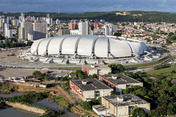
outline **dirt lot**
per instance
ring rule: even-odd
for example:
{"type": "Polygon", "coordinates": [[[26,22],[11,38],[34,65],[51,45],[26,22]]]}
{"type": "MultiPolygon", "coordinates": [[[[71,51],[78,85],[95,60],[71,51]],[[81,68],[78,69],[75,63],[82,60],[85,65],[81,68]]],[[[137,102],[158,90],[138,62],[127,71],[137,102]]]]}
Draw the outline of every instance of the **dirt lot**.
{"type": "MultiPolygon", "coordinates": [[[[7,68],[5,69],[4,69],[0,71],[0,75],[4,76],[5,78],[14,77],[20,77],[25,76],[25,77],[29,75],[33,75],[31,74],[35,71],[41,71],[43,73],[46,71],[44,70],[33,69],[29,69],[15,68],[7,68]]],[[[49,74],[52,74],[56,76],[61,74],[62,76],[64,72],[66,74],[67,74],[71,72],[70,70],[51,70],[51,73],[49,74]]]]}

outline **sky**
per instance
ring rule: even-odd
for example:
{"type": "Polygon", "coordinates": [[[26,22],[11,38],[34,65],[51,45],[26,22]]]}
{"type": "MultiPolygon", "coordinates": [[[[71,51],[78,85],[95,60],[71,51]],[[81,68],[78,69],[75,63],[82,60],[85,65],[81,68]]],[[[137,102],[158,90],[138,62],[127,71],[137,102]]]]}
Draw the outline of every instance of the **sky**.
{"type": "Polygon", "coordinates": [[[0,11],[3,12],[31,12],[29,11],[36,12],[52,12],[71,13],[91,12],[96,12],[94,11],[100,12],[119,11],[130,11],[134,10],[151,11],[173,12],[176,12],[175,10],[176,8],[176,0],[0,0],[0,11]]]}

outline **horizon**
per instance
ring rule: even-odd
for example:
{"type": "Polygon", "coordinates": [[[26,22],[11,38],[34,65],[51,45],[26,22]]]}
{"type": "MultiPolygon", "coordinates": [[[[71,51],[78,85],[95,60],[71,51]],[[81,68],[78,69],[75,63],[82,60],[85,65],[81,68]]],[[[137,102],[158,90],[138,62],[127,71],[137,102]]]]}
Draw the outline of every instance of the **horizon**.
{"type": "MultiPolygon", "coordinates": [[[[154,11],[140,10],[132,10],[126,11],[128,10],[124,11],[126,10],[119,10],[117,11],[92,11],[78,12],[60,12],[59,14],[63,13],[64,14],[79,14],[88,13],[92,13],[96,12],[101,13],[102,12],[103,14],[103,12],[107,13],[114,12],[123,12],[121,11],[127,12],[137,11],[141,12],[139,11],[143,12],[141,11],[148,12],[155,12],[168,13],[176,13],[176,10],[175,12],[163,11],[154,11]]],[[[12,12],[0,11],[2,13],[15,13],[13,14],[18,13],[41,13],[39,12],[44,13],[57,13],[59,12],[54,12],[40,11],[33,11],[19,12],[12,12]]]]}

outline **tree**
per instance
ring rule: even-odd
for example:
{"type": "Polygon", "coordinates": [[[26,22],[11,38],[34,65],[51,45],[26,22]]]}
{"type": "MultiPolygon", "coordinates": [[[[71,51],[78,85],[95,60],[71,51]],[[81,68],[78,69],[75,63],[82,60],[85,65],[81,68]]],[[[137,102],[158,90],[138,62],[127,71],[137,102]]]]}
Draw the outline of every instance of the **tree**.
{"type": "Polygon", "coordinates": [[[42,75],[43,74],[39,71],[35,71],[31,74],[36,77],[41,77],[42,75]]]}
{"type": "Polygon", "coordinates": [[[172,32],[171,32],[167,35],[170,37],[175,34],[172,32]]]}
{"type": "Polygon", "coordinates": [[[107,65],[109,66],[114,74],[115,71],[120,72],[121,72],[125,70],[125,67],[123,65],[119,64],[111,64],[107,65]]]}
{"type": "Polygon", "coordinates": [[[82,102],[82,107],[87,110],[91,110],[91,106],[87,101],[83,101],[85,102],[82,102]]]}
{"type": "Polygon", "coordinates": [[[143,109],[141,108],[136,108],[132,110],[131,117],[146,117],[147,115],[143,109]]]}
{"type": "Polygon", "coordinates": [[[45,76],[44,74],[44,79],[47,80],[51,79],[50,78],[50,77],[47,73],[45,76]]]}
{"type": "Polygon", "coordinates": [[[85,73],[84,72],[80,70],[76,70],[76,74],[75,72],[77,78],[84,79],[85,79],[85,73]]]}
{"type": "Polygon", "coordinates": [[[28,40],[27,45],[28,46],[30,46],[34,43],[32,41],[28,40]]]}

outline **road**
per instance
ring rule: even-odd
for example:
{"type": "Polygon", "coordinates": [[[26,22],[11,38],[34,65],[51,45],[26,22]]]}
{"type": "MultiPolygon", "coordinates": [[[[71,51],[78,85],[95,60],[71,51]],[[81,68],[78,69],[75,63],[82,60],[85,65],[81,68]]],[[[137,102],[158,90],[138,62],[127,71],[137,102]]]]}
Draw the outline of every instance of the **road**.
{"type": "Polygon", "coordinates": [[[169,58],[158,64],[153,65],[145,67],[135,68],[137,69],[132,69],[132,70],[130,69],[124,70],[130,72],[145,71],[148,71],[153,70],[154,67],[160,65],[167,64],[175,59],[176,59],[175,55],[174,57],[170,58],[169,58]]]}

